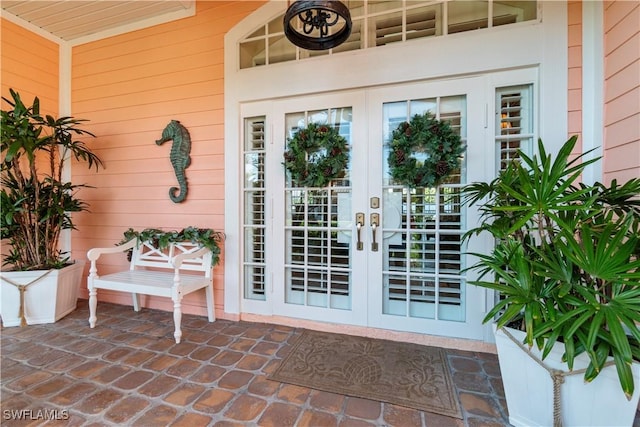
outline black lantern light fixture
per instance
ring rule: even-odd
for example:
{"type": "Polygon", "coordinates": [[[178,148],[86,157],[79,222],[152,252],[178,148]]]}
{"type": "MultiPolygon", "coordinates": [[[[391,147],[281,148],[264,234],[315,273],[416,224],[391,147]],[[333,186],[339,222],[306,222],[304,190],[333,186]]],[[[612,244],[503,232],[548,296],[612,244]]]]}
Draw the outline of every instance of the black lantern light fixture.
{"type": "Polygon", "coordinates": [[[299,0],[293,2],[288,8],[284,16],[284,34],[294,44],[299,47],[310,50],[324,50],[334,48],[347,40],[351,32],[352,24],[350,13],[348,7],[340,1],[322,0],[309,1],[299,0]]]}

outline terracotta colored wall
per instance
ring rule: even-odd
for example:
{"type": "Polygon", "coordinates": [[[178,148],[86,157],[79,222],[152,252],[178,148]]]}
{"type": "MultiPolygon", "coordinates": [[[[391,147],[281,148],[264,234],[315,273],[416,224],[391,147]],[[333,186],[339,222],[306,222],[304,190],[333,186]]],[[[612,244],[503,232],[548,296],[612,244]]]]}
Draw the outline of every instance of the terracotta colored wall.
{"type": "MultiPolygon", "coordinates": [[[[1,58],[0,77],[2,97],[10,98],[9,87],[18,92],[25,104],[31,105],[35,96],[39,96],[42,114],[58,115],[58,103],[59,93],[58,85],[59,79],[59,50],[57,44],[25,29],[5,19],[0,19],[1,58]]],[[[8,250],[3,240],[0,252],[3,256],[8,250]]],[[[2,109],[8,108],[8,105],[2,102],[2,109]]]]}
{"type": "Polygon", "coordinates": [[[568,117],[568,136],[579,135],[578,143],[575,149],[578,154],[581,150],[582,118],[582,1],[568,1],[568,117]]]}
{"type": "MultiPolygon", "coordinates": [[[[57,115],[59,94],[59,48],[57,44],[25,29],[3,18],[0,22],[1,52],[1,70],[0,79],[2,96],[9,98],[9,87],[18,91],[25,103],[30,103],[35,96],[39,96],[42,112],[57,115]]],[[[3,108],[7,107],[3,103],[3,108]]]]}
{"type": "Polygon", "coordinates": [[[640,175],[640,1],[611,1],[604,4],[604,20],[605,88],[604,92],[605,106],[604,117],[605,133],[604,156],[604,181],[608,182],[616,177],[620,182],[640,175]]]}
{"type": "MultiPolygon", "coordinates": [[[[122,35],[74,47],[72,70],[72,110],[75,117],[90,119],[88,128],[98,136],[89,142],[107,166],[98,173],[78,168],[74,168],[74,180],[92,185],[94,189],[84,190],[82,196],[90,205],[91,212],[76,216],[78,231],[72,235],[73,257],[84,257],[89,247],[112,246],[122,238],[122,233],[129,227],[140,229],[151,227],[173,230],[192,225],[223,230],[224,226],[223,54],[225,33],[262,2],[198,2],[196,16],[122,35]],[[171,142],[158,147],[155,142],[171,119],[179,120],[191,134],[191,165],[186,171],[189,188],[187,199],[182,203],[173,203],[168,196],[169,188],[178,184],[169,158],[171,142]]],[[[217,316],[223,316],[223,263],[214,270],[215,302],[217,316]]],[[[188,295],[183,301],[185,312],[205,314],[204,294],[188,295]]],[[[125,256],[117,256],[100,262],[100,274],[127,268],[125,256]]],[[[130,296],[102,291],[98,300],[130,304],[130,296]]],[[[164,309],[171,309],[170,301],[149,298],[141,304],[164,309]]]]}

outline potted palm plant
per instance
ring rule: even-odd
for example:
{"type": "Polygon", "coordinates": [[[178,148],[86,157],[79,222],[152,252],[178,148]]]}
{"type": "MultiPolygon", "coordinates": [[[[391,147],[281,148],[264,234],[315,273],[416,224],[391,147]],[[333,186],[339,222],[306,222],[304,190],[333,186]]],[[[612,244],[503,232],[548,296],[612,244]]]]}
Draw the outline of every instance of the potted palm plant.
{"type": "Polygon", "coordinates": [[[83,121],[72,117],[55,118],[49,115],[41,116],[39,100],[36,96],[31,106],[26,106],[18,93],[10,89],[11,99],[2,98],[9,108],[1,111],[1,201],[0,230],[3,243],[8,242],[9,249],[3,258],[3,269],[0,273],[1,285],[1,313],[4,326],[54,322],[75,309],[78,290],[83,271],[84,262],[73,262],[59,247],[59,240],[62,230],[75,229],[71,213],[87,210],[87,204],[77,197],[77,191],[88,186],[80,184],[74,184],[65,180],[64,169],[70,157],[97,169],[104,164],[77,136],[95,136],[79,127],[83,121]]]}
{"type": "Polygon", "coordinates": [[[640,238],[640,179],[632,179],[621,185],[614,180],[610,185],[581,183],[580,178],[585,167],[599,159],[584,160],[584,155],[576,157],[571,154],[578,138],[572,137],[561,148],[555,158],[547,153],[542,142],[538,142],[538,154],[531,157],[522,152],[490,183],[472,183],[464,189],[467,203],[480,205],[481,224],[467,233],[465,238],[485,232],[494,238],[495,245],[491,253],[475,254],[479,261],[471,267],[479,273],[479,279],[470,283],[496,291],[496,302],[483,321],[495,321],[496,341],[510,419],[512,425],[632,425],[640,394],[640,238]]]}

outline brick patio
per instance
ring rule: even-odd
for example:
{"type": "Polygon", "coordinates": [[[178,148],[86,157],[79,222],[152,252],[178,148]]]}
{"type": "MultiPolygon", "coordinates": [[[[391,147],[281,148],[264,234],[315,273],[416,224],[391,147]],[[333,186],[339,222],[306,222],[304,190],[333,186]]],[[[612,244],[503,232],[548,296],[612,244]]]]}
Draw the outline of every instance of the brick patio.
{"type": "MultiPolygon", "coordinates": [[[[1,346],[2,426],[37,426],[41,425],[88,426],[265,426],[503,426],[508,424],[497,358],[491,354],[446,350],[464,419],[460,420],[385,403],[334,394],[268,380],[267,376],[287,353],[302,330],[277,325],[219,320],[211,324],[203,317],[183,315],[183,343],[175,345],[171,313],[145,309],[136,314],[130,307],[99,303],[98,324],[93,330],[88,327],[87,301],[79,301],[77,310],[55,324],[2,329],[1,346]],[[55,421],[42,419],[47,415],[67,419],[55,421]],[[18,421],[17,415],[33,419],[18,421]]],[[[633,427],[640,427],[638,416],[633,427]]]]}

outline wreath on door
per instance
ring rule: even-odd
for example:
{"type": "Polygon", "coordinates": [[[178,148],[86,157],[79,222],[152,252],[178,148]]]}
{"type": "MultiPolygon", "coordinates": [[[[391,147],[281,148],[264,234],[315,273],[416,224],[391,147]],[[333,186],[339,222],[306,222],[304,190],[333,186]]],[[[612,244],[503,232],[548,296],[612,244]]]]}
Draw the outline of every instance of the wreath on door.
{"type": "Polygon", "coordinates": [[[340,135],[337,129],[331,126],[313,123],[309,123],[307,127],[299,129],[287,142],[287,149],[284,154],[284,167],[289,173],[295,185],[306,187],[324,187],[332,180],[343,177],[349,161],[349,147],[346,139],[340,135]]]}
{"type": "Polygon", "coordinates": [[[420,187],[435,187],[448,181],[452,174],[460,170],[461,157],[465,150],[460,137],[451,127],[448,122],[437,120],[431,112],[420,115],[414,115],[410,122],[403,122],[393,131],[389,145],[390,149],[387,160],[390,168],[390,174],[394,181],[411,188],[420,187]]]}

